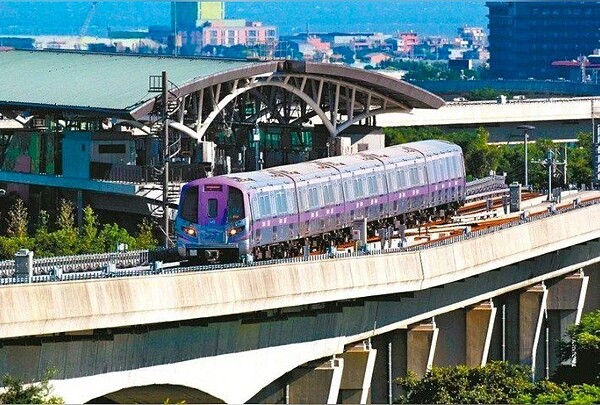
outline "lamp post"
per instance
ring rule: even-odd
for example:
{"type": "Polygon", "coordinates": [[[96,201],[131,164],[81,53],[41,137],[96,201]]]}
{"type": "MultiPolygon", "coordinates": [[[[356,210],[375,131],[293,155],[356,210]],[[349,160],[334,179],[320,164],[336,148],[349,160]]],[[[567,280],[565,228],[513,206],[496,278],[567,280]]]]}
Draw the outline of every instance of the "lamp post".
{"type": "Polygon", "coordinates": [[[528,132],[535,130],[535,127],[530,125],[521,125],[516,128],[523,131],[524,145],[524,188],[529,189],[528,172],[528,140],[529,136],[528,132]]]}

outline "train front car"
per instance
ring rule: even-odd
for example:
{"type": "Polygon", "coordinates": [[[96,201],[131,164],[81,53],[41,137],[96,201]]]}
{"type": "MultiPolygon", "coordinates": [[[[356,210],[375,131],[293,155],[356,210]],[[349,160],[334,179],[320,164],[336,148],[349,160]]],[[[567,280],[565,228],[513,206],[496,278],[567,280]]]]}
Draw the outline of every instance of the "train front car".
{"type": "Polygon", "coordinates": [[[249,210],[247,197],[238,184],[230,178],[222,176],[191,181],[182,188],[180,206],[175,224],[177,236],[177,245],[180,256],[188,258],[192,261],[201,263],[234,262],[249,251],[249,220],[248,216],[249,210]]]}

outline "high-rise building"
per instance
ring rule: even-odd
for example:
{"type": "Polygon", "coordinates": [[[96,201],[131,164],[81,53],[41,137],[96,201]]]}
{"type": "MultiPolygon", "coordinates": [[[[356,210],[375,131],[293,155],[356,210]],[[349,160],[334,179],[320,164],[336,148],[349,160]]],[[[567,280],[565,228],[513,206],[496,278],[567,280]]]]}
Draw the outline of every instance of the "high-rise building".
{"type": "Polygon", "coordinates": [[[532,77],[538,79],[555,77],[556,73],[552,65],[552,61],[576,59],[580,55],[590,54],[598,46],[600,38],[600,1],[506,1],[498,2],[492,1],[485,3],[489,9],[489,35],[490,69],[493,76],[497,77],[521,79],[532,77]]]}
{"type": "Polygon", "coordinates": [[[213,20],[221,20],[225,18],[225,10],[223,2],[213,1],[209,1],[205,2],[172,2],[171,9],[172,27],[174,31],[190,31],[195,29],[206,21],[213,20]]]}

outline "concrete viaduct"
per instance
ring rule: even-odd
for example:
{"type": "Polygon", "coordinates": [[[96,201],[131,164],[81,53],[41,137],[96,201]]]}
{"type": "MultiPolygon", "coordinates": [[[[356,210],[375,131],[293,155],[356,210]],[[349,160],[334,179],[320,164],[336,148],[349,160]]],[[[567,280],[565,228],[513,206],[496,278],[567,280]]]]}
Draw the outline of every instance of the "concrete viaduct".
{"type": "Polygon", "coordinates": [[[489,131],[491,142],[515,142],[522,141],[522,132],[516,127],[523,124],[534,125],[537,129],[531,133],[531,139],[548,138],[567,142],[576,140],[576,135],[580,132],[592,132],[592,119],[600,120],[600,97],[579,97],[563,98],[550,97],[546,98],[520,99],[508,99],[499,101],[450,101],[437,110],[414,109],[410,114],[402,114],[390,113],[379,115],[376,122],[381,127],[414,127],[439,126],[446,131],[475,130],[482,127],[489,131]]]}
{"type": "Polygon", "coordinates": [[[418,251],[212,271],[88,281],[2,286],[3,310],[0,314],[0,371],[35,379],[52,366],[59,371],[52,381],[56,393],[72,404],[93,401],[141,402],[186,401],[190,402],[345,403],[389,402],[398,393],[390,381],[410,370],[422,375],[430,365],[483,364],[492,359],[505,359],[533,366],[536,379],[557,367],[555,356],[548,357],[568,325],[578,321],[582,313],[599,307],[600,259],[600,205],[592,205],[443,246],[418,251]]]}

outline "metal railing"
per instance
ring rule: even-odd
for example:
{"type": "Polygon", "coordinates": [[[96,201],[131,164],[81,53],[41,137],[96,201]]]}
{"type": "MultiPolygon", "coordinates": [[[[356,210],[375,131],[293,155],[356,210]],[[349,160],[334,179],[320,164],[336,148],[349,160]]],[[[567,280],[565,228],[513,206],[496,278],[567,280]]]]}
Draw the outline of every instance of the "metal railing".
{"type": "MultiPolygon", "coordinates": [[[[151,253],[147,250],[126,252],[78,255],[40,258],[33,260],[33,275],[65,274],[79,272],[84,272],[103,271],[107,268],[111,267],[118,269],[139,266],[147,266],[150,262],[150,257],[151,253]]],[[[10,278],[14,276],[15,272],[15,260],[0,261],[0,277],[5,278],[10,278]]]]}
{"type": "Polygon", "coordinates": [[[441,239],[418,245],[403,247],[396,247],[385,249],[366,249],[352,252],[342,251],[334,253],[329,253],[248,263],[234,263],[181,267],[183,266],[164,267],[155,252],[143,251],[123,253],[114,253],[98,255],[88,255],[54,258],[36,259],[34,265],[37,270],[31,280],[27,277],[14,277],[14,260],[0,262],[0,269],[4,278],[0,278],[0,285],[11,284],[100,279],[116,277],[130,277],[163,274],[173,274],[210,271],[241,270],[253,267],[318,261],[361,257],[372,255],[392,254],[417,252],[450,245],[459,242],[479,237],[565,213],[595,205],[600,204],[600,197],[592,200],[573,204],[569,206],[527,217],[523,216],[518,220],[487,228],[441,239]],[[125,268],[127,264],[137,266],[133,268],[125,268]],[[68,269],[57,273],[58,268],[68,269]],[[94,266],[96,270],[89,270],[94,266]],[[5,270],[12,267],[12,271],[5,270]]]}
{"type": "Polygon", "coordinates": [[[472,196],[490,192],[498,190],[507,190],[506,180],[505,176],[497,175],[493,175],[481,179],[477,179],[467,183],[466,186],[466,196],[472,196]]]}

